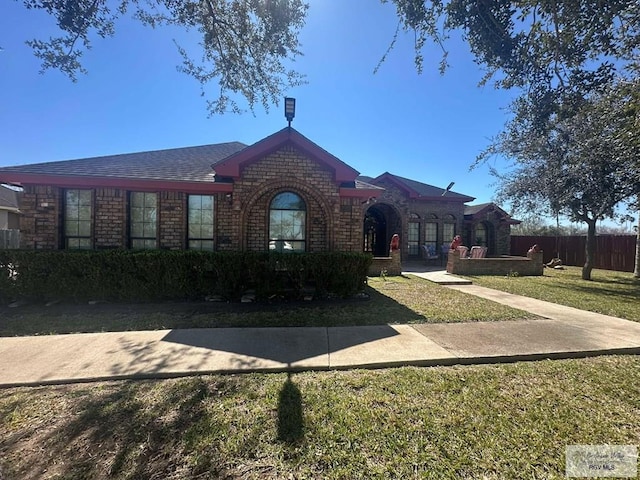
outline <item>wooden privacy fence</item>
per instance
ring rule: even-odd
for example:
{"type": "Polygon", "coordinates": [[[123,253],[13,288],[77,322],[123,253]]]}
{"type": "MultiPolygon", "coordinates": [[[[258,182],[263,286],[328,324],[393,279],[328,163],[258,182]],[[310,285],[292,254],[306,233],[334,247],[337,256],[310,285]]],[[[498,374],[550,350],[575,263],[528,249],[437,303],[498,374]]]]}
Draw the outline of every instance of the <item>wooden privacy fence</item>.
{"type": "MultiPolygon", "coordinates": [[[[565,265],[576,266],[582,266],[585,262],[585,252],[586,236],[511,236],[511,255],[525,255],[532,245],[537,244],[544,251],[543,260],[546,264],[554,257],[557,250],[559,257],[565,265]]],[[[595,259],[594,264],[595,268],[628,272],[633,272],[635,263],[636,235],[600,235],[596,237],[595,259]]]]}
{"type": "Polygon", "coordinates": [[[20,230],[0,230],[0,249],[15,249],[19,248],[20,240],[20,230]]]}

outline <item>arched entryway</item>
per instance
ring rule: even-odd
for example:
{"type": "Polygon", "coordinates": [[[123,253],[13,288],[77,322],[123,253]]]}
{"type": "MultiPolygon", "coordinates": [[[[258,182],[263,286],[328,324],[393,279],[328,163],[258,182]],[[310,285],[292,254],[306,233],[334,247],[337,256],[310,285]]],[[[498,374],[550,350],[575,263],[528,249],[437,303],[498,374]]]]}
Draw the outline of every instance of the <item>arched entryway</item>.
{"type": "Polygon", "coordinates": [[[496,250],[495,233],[493,225],[489,222],[482,221],[475,224],[471,237],[471,245],[487,246],[489,255],[495,254],[496,250]]]}
{"type": "Polygon", "coordinates": [[[372,254],[377,257],[385,257],[389,255],[389,246],[393,233],[401,234],[401,220],[399,215],[392,206],[385,204],[375,204],[366,210],[364,220],[364,228],[363,251],[372,254]]]}

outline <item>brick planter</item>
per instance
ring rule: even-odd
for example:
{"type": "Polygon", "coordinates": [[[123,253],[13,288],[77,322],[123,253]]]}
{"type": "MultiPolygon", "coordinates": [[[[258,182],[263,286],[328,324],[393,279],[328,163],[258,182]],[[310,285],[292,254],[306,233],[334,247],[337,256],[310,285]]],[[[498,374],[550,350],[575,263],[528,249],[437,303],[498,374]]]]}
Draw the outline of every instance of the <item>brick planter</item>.
{"type": "Polygon", "coordinates": [[[454,252],[449,252],[447,264],[447,272],[452,274],[467,275],[505,275],[516,274],[520,276],[538,276],[543,275],[543,253],[530,253],[525,257],[507,256],[484,258],[477,259],[471,258],[460,258],[459,252],[454,252]]]}
{"type": "Polygon", "coordinates": [[[396,250],[391,252],[391,257],[374,257],[368,271],[368,276],[380,276],[382,271],[386,271],[385,275],[396,276],[401,275],[402,271],[400,251],[396,250]]]}

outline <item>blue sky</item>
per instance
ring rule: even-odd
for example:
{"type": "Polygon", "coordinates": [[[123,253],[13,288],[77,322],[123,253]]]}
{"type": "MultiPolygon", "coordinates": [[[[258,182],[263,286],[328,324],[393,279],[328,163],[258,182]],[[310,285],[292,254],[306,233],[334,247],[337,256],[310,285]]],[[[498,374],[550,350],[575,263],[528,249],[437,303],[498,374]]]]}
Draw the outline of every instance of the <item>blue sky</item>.
{"type": "MultiPolygon", "coordinates": [[[[451,41],[448,45],[451,67],[444,77],[438,74],[439,49],[427,48],[423,75],[416,74],[413,61],[413,35],[404,35],[376,75],[372,72],[393,38],[397,22],[393,6],[369,0],[311,0],[307,23],[300,35],[304,55],[295,63],[299,71],[307,75],[308,84],[287,92],[298,100],[294,128],[365,175],[376,176],[386,171],[441,187],[454,180],[454,191],[476,197],[476,203],[491,201],[494,191],[488,165],[469,171],[469,166],[507,119],[505,109],[514,93],[476,86],[482,75],[462,41],[451,41]]],[[[23,9],[22,2],[4,1],[0,19],[0,109],[0,166],[71,159],[233,141],[251,144],[287,125],[280,106],[251,114],[208,117],[205,102],[196,81],[175,70],[180,61],[173,38],[187,44],[195,38],[175,30],[145,28],[130,20],[119,23],[114,39],[94,39],[93,49],[84,55],[84,64],[89,72],[74,83],[55,70],[39,74],[40,64],[24,41],[33,38],[45,39],[56,34],[55,24],[51,17],[23,9]]]]}

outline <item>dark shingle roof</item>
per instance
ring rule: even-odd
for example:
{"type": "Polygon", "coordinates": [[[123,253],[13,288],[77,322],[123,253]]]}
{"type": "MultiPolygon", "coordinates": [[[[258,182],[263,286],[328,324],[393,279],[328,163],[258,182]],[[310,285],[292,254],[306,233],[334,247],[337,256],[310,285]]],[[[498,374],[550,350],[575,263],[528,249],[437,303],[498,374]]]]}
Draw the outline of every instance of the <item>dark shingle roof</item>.
{"type": "Polygon", "coordinates": [[[357,178],[357,180],[369,184],[373,184],[370,182],[373,182],[374,178],[369,176],[361,175],[360,174],[357,178]]]}
{"type": "Polygon", "coordinates": [[[485,203],[476,205],[465,206],[464,215],[474,215],[489,207],[494,204],[491,203],[493,202],[487,202],[489,203],[485,203]]]}
{"type": "Polygon", "coordinates": [[[18,203],[17,192],[13,190],[0,185],[0,209],[18,209],[18,203]]]}
{"type": "MultiPolygon", "coordinates": [[[[379,179],[386,176],[394,180],[398,183],[402,185],[410,191],[414,192],[420,197],[428,197],[433,198],[442,196],[445,189],[406,178],[386,172],[375,179],[369,180],[375,183],[379,179]]],[[[446,200],[456,200],[465,202],[474,200],[474,197],[472,197],[451,191],[446,191],[446,200]]]]}
{"type": "Polygon", "coordinates": [[[473,219],[474,216],[482,213],[486,211],[488,212],[493,211],[498,213],[502,218],[502,220],[510,224],[515,225],[522,223],[520,220],[514,219],[508,213],[493,202],[486,203],[475,205],[465,206],[464,214],[465,218],[469,219],[473,219]]]}
{"type": "Polygon", "coordinates": [[[105,177],[184,181],[211,181],[212,165],[247,147],[244,143],[237,142],[143,152],[52,162],[6,167],[0,168],[0,173],[5,172],[68,176],[105,177]]]}

